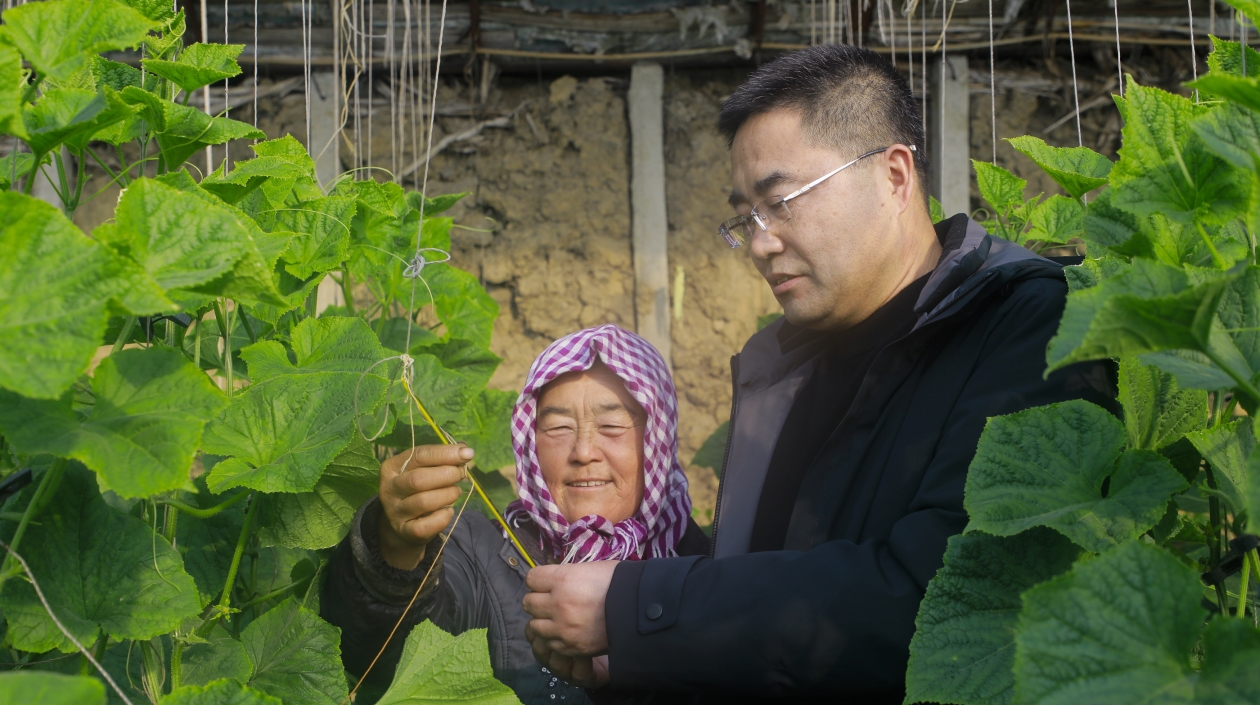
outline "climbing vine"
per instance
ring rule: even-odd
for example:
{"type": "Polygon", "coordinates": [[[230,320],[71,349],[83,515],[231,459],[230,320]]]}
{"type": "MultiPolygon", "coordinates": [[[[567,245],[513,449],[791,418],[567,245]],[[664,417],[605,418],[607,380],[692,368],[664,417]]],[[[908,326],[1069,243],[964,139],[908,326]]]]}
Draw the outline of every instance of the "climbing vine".
{"type": "MultiPolygon", "coordinates": [[[[493,469],[511,463],[508,424],[514,394],[485,388],[500,360],[488,348],[498,307],[474,276],[448,263],[453,220],[440,216],[464,194],[427,199],[393,184],[345,177],[321,185],[307,150],[291,136],[271,140],[248,124],[188,107],[195,91],[239,74],[240,45],[183,44],[184,12],[150,0],[47,0],[7,9],[0,27],[0,131],[25,145],[0,161],[0,521],[0,701],[50,703],[342,703],[354,681],[341,668],[339,631],[318,617],[320,575],[359,505],[377,492],[379,457],[413,442],[434,442],[399,380],[405,375],[438,424],[479,451],[474,477],[501,504],[511,488],[493,469]],[[76,209],[98,195],[84,192],[86,163],[93,160],[122,190],[111,219],[86,235],[70,221],[76,209]],[[188,160],[208,146],[253,139],[253,157],[202,175],[188,160]],[[342,289],[345,304],[321,310],[316,289],[330,278],[342,289]],[[57,191],[60,208],[28,195],[41,171],[57,191]],[[101,53],[138,47],[139,67],[106,59],[101,53]]],[[[515,702],[514,694],[491,676],[483,630],[452,637],[425,623],[408,635],[402,661],[382,702],[434,699],[515,702]]]]}
{"type": "MultiPolygon", "coordinates": [[[[927,588],[910,651],[906,701],[998,705],[1010,703],[1260,703],[1260,630],[1256,630],[1260,504],[1260,458],[1253,421],[1260,399],[1260,276],[1255,243],[1260,217],[1260,53],[1215,38],[1209,74],[1190,85],[1198,100],[1139,85],[1131,79],[1117,105],[1124,120],[1122,148],[1115,163],[1085,148],[1058,149],[1026,136],[1009,142],[1035,162],[1069,195],[1024,199],[1025,181],[994,164],[974,163],[991,233],[1036,249],[1085,243],[1086,260],[1065,270],[1070,291],[1058,332],[1047,348],[1048,373],[1079,361],[1111,358],[1117,362],[1121,418],[1083,400],[1050,405],[988,420],[965,485],[966,532],[950,539],[943,566],[927,588]]],[[[1260,4],[1231,0],[1241,12],[1256,13],[1260,4]]]]}

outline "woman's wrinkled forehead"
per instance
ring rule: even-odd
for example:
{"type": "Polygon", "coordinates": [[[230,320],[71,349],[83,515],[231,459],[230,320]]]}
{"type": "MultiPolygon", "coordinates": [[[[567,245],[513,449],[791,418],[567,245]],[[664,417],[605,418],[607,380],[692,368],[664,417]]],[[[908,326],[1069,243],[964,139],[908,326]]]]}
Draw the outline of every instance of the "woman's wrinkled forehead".
{"type": "Polygon", "coordinates": [[[577,416],[584,412],[603,413],[623,411],[637,420],[646,418],[647,413],[626,387],[625,381],[597,358],[589,369],[574,370],[561,374],[542,387],[537,394],[538,403],[536,420],[540,422],[547,416],[557,414],[577,416]]]}

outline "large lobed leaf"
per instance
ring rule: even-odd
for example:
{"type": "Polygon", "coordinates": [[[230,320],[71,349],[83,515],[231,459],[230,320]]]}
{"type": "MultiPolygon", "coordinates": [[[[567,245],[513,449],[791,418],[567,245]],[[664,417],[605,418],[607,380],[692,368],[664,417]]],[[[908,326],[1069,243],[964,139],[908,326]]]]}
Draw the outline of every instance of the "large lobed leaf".
{"type": "Polygon", "coordinates": [[[30,400],[0,389],[0,429],[20,453],[46,453],[79,460],[100,474],[103,484],[124,497],[144,497],[187,486],[193,458],[206,423],[226,405],[227,399],[209,379],[174,349],[156,347],[124,350],[104,359],[92,379],[93,407],[81,420],[72,408],[70,400],[30,400]]]}
{"type": "Polygon", "coordinates": [[[1123,102],[1125,118],[1120,159],[1110,174],[1113,206],[1144,216],[1159,213],[1178,223],[1224,223],[1242,212],[1248,201],[1249,175],[1231,166],[1208,149],[1192,128],[1192,122],[1210,108],[1197,106],[1188,99],[1158,89],[1140,86],[1130,78],[1123,102]]]}
{"type": "Polygon", "coordinates": [[[140,88],[132,86],[122,90],[123,99],[137,108],[156,134],[161,155],[168,171],[173,171],[193,154],[210,145],[222,144],[234,139],[265,138],[264,133],[248,124],[222,117],[213,117],[193,107],[181,105],[161,98],[140,88]]]}
{"type": "MultiPolygon", "coordinates": [[[[91,647],[102,632],[114,639],[146,640],[175,629],[183,620],[198,613],[200,606],[193,580],[183,569],[178,552],[141,520],[111,508],[102,500],[93,474],[71,464],[37,525],[30,525],[21,549],[59,621],[85,646],[91,647]]],[[[66,653],[77,650],[51,620],[29,583],[12,579],[0,595],[0,605],[8,622],[8,639],[15,648],[38,653],[56,648],[66,653]]]]}
{"type": "Polygon", "coordinates": [[[147,70],[170,81],[189,93],[205,86],[238,75],[241,70],[235,59],[244,50],[244,44],[215,44],[195,43],[185,48],[176,61],[157,59],[145,59],[141,62],[147,70]]]}
{"type": "MultiPolygon", "coordinates": [[[[24,129],[21,117],[22,97],[26,87],[22,58],[16,48],[0,42],[0,134],[13,134],[20,137],[24,136],[24,129]]],[[[0,178],[7,176],[0,174],[0,178]]]]}
{"type": "Polygon", "coordinates": [[[48,0],[20,5],[4,12],[5,35],[30,63],[38,75],[66,81],[93,55],[137,46],[149,31],[159,26],[139,12],[114,0],[48,0]]]}
{"type": "Polygon", "coordinates": [[[438,702],[456,702],[480,705],[518,705],[519,701],[512,690],[493,677],[486,640],[486,629],[470,629],[457,636],[451,636],[427,620],[413,628],[407,639],[393,681],[377,705],[419,705],[438,702]]]}
{"type": "Polygon", "coordinates": [[[154,282],[140,269],[82,234],[58,209],[45,202],[15,193],[0,193],[0,291],[0,357],[0,386],[32,398],[57,399],[86,368],[101,341],[108,317],[107,308],[113,300],[135,314],[150,314],[175,308],[154,282]]]}
{"type": "Polygon", "coordinates": [[[1132,358],[1125,358],[1120,361],[1119,397],[1124,413],[1124,423],[1128,448],[1158,450],[1178,441],[1183,435],[1203,428],[1207,420],[1207,393],[1199,389],[1179,389],[1174,376],[1153,366],[1144,365],[1132,358]]]}
{"type": "Polygon", "coordinates": [[[259,534],[262,545],[277,545],[295,548],[322,549],[337,545],[348,532],[355,512],[366,501],[377,494],[379,486],[379,463],[370,444],[356,433],[348,447],[326,467],[312,491],[293,494],[279,494],[269,497],[259,534]]]}
{"type": "Polygon", "coordinates": [[[1207,659],[1200,674],[1190,668],[1190,651],[1198,639],[1206,613],[1200,605],[1202,590],[1197,574],[1167,552],[1135,540],[1092,560],[1079,562],[1071,572],[1026,591],[1016,633],[1015,702],[1042,705],[1185,703],[1206,704],[1254,702],[1260,691],[1260,670],[1253,667],[1260,652],[1260,632],[1237,620],[1215,620],[1203,635],[1207,659]]]}
{"type": "Polygon", "coordinates": [[[1187,435],[1190,441],[1212,468],[1217,491],[1229,509],[1237,516],[1247,515],[1253,534],[1257,525],[1255,517],[1260,516],[1260,460],[1255,451],[1254,429],[1251,419],[1244,418],[1187,435]]]}
{"type": "Polygon", "coordinates": [[[344,449],[357,431],[356,418],[373,413],[382,401],[388,385],[383,364],[370,375],[367,369],[387,355],[361,318],[305,319],[293,332],[296,363],[290,366],[285,349],[277,341],[264,341],[242,352],[253,368],[255,383],[234,399],[232,404],[207,429],[202,447],[209,452],[233,457],[218,464],[206,479],[210,489],[217,492],[240,485],[266,492],[312,492],[325,467],[344,449]]]}
{"type": "Polygon", "coordinates": [[[1022,136],[1006,140],[1018,151],[1029,157],[1074,199],[1080,199],[1085,193],[1107,184],[1113,165],[1107,158],[1085,147],[1063,148],[1049,146],[1041,139],[1030,136],[1022,136]]]}
{"type": "Polygon", "coordinates": [[[339,705],[346,697],[348,690],[341,661],[339,630],[290,598],[255,620],[242,632],[241,641],[254,666],[253,674],[247,685],[277,698],[286,703],[299,703],[303,705],[339,705]]]}
{"type": "Polygon", "coordinates": [[[1083,551],[1062,536],[1045,528],[1036,528],[1013,537],[998,537],[977,533],[950,537],[943,566],[929,584],[918,613],[906,679],[906,702],[956,703],[962,705],[1005,705],[1012,701],[1014,684],[1015,626],[1022,605],[1020,597],[1025,590],[1067,571],[1083,551]]]}
{"type": "Polygon", "coordinates": [[[112,88],[105,87],[96,92],[75,88],[58,88],[46,91],[33,106],[23,109],[24,139],[36,154],[48,153],[63,143],[80,153],[95,134],[134,115],[135,110],[124,102],[112,88]]]}
{"type": "Polygon", "coordinates": [[[1187,483],[1162,455],[1148,450],[1123,450],[1125,428],[1103,408],[1081,400],[1072,400],[989,419],[982,434],[966,480],[964,504],[971,518],[966,531],[979,531],[1007,537],[1040,525],[1053,528],[1087,550],[1100,552],[1137,537],[1155,525],[1163,514],[1171,493],[1186,489],[1187,483]]]}

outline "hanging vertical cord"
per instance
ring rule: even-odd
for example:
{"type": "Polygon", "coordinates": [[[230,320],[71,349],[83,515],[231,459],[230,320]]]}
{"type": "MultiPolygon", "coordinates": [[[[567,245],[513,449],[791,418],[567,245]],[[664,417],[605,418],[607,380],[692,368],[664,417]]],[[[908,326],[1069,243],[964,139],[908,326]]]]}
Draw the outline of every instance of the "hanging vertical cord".
{"type": "Polygon", "coordinates": [[[1078,146],[1083,146],[1083,139],[1080,118],[1080,108],[1076,66],[1075,62],[1073,28],[1070,3],[1070,0],[1065,0],[1067,15],[1070,55],[1072,67],[1073,89],[1073,93],[1075,109],[1075,119],[1078,136],[1078,146]]]}
{"type": "MultiPolygon", "coordinates": [[[[1188,14],[1192,60],[1192,70],[1193,80],[1197,81],[1197,48],[1195,35],[1193,9],[1192,8],[1192,0],[1187,0],[1188,14]]],[[[1195,103],[1198,103],[1200,99],[1197,87],[1194,92],[1195,99],[1195,103]]]]}
{"type": "Polygon", "coordinates": [[[365,88],[367,113],[366,150],[366,165],[370,171],[373,164],[373,143],[374,93],[374,65],[375,45],[374,0],[367,0],[367,21],[363,29],[365,34],[367,81],[365,88]]]}
{"type": "MultiPolygon", "coordinates": [[[[205,43],[208,39],[208,23],[207,0],[200,0],[200,17],[201,39],[205,43]]],[[[205,149],[206,165],[206,169],[205,174],[210,174],[213,170],[213,166],[212,147],[208,144],[205,149]]],[[[210,88],[207,84],[203,89],[203,93],[204,111],[207,115],[211,115],[210,96],[210,88]]]]}
{"type": "Polygon", "coordinates": [[[308,152],[315,152],[311,139],[310,122],[311,124],[310,93],[312,89],[310,79],[310,70],[309,45],[307,31],[307,0],[299,0],[300,14],[303,72],[305,103],[305,142],[308,152]]]}
{"type": "Polygon", "coordinates": [[[906,20],[907,32],[908,81],[908,84],[913,95],[914,81],[914,66],[913,59],[914,55],[913,38],[914,34],[913,29],[913,25],[914,7],[903,5],[903,15],[906,20]]]}
{"type": "Polygon", "coordinates": [[[388,68],[388,75],[390,110],[390,153],[391,175],[396,174],[398,169],[397,108],[396,60],[395,51],[395,10],[396,4],[395,0],[389,0],[386,13],[387,19],[387,25],[385,35],[386,64],[388,68]]]}
{"type": "MultiPolygon", "coordinates": [[[[939,115],[942,138],[944,134],[945,117],[944,95],[948,68],[947,53],[947,40],[948,18],[946,14],[947,2],[941,1],[942,25],[941,36],[939,41],[941,70],[940,81],[938,85],[940,94],[937,98],[939,106],[939,115]]],[[[943,139],[943,148],[946,143],[943,139]]],[[[944,154],[944,148],[941,153],[944,154]]]]}
{"type": "Polygon", "coordinates": [[[816,0],[810,0],[810,45],[812,46],[816,45],[816,0]]]}
{"type": "Polygon", "coordinates": [[[1116,56],[1120,96],[1124,98],[1124,78],[1123,74],[1119,24],[1118,7],[1119,0],[1111,0],[1113,8],[1115,22],[1116,56]]]}
{"type": "Polygon", "coordinates": [[[991,123],[992,161],[996,166],[997,158],[996,103],[995,53],[994,40],[993,17],[993,0],[988,0],[988,27],[990,70],[991,112],[991,123]]]}
{"type": "Polygon", "coordinates": [[[1247,15],[1235,12],[1238,22],[1240,34],[1240,51],[1242,75],[1245,77],[1249,76],[1246,64],[1247,54],[1247,15]]]}
{"type": "MultiPolygon", "coordinates": [[[[224,45],[229,44],[229,5],[228,0],[224,0],[224,45]]],[[[223,116],[228,117],[230,110],[230,101],[229,80],[225,78],[223,87],[225,104],[224,105],[223,116]]],[[[230,168],[228,144],[224,143],[224,155],[223,170],[225,175],[230,168]]]]}
{"type": "MultiPolygon", "coordinates": [[[[921,118],[925,128],[925,142],[927,141],[927,133],[926,126],[927,120],[928,92],[928,69],[926,59],[927,55],[926,38],[926,26],[927,4],[926,0],[920,0],[921,4],[920,29],[921,31],[921,66],[922,80],[921,103],[921,118]]],[[[928,154],[927,149],[927,145],[925,144],[925,156],[928,154]]]]}
{"type": "Polygon", "coordinates": [[[253,7],[253,96],[252,104],[253,120],[253,126],[257,129],[258,121],[258,87],[259,83],[258,60],[258,0],[254,0],[253,7]]]}

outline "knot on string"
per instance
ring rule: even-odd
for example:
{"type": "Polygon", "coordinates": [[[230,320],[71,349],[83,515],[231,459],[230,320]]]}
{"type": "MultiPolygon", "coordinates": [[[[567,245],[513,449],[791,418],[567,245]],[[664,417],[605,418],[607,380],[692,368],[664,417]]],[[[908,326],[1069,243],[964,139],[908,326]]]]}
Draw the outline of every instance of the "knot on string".
{"type": "Polygon", "coordinates": [[[450,253],[438,248],[421,248],[416,251],[416,255],[404,270],[403,275],[407,278],[414,279],[420,277],[425,266],[431,264],[438,264],[450,261],[451,257],[450,253]],[[428,252],[440,253],[441,259],[428,259],[424,254],[428,252]]]}

